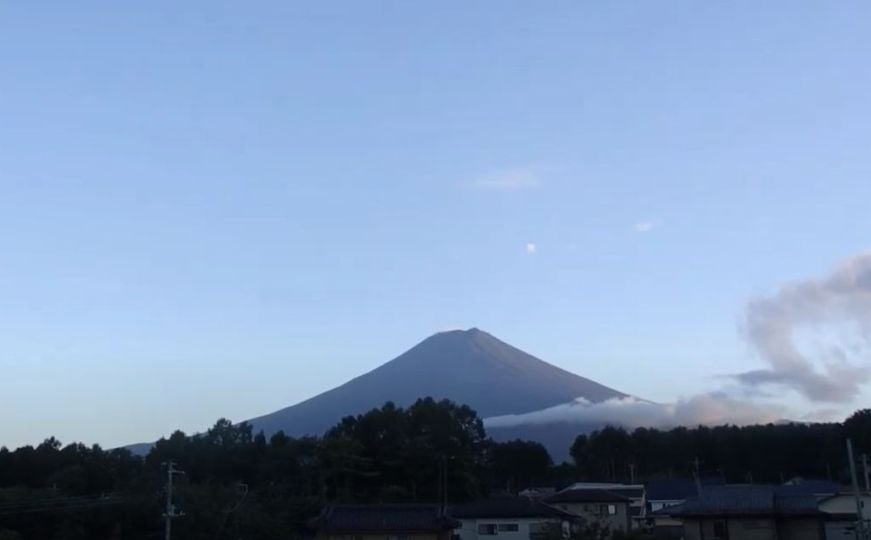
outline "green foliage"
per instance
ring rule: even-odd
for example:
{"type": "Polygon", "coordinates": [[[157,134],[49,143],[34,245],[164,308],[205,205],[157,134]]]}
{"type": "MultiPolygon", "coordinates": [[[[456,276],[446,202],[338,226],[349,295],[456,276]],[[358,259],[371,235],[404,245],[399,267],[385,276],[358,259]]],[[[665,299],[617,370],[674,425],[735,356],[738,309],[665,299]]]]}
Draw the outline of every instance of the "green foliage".
{"type": "Polygon", "coordinates": [[[382,502],[439,501],[445,496],[445,477],[449,501],[462,501],[487,492],[484,471],[489,447],[480,418],[469,407],[424,398],[405,410],[390,403],[363,415],[343,419],[322,438],[292,438],[277,432],[268,441],[263,434],[254,434],[251,426],[222,419],[204,434],[189,436],[179,431],[157,442],[145,460],[122,450],[104,451],[98,447],[63,445],[53,437],[35,448],[0,449],[0,505],[6,499],[15,502],[26,498],[37,502],[123,492],[124,504],[81,509],[70,512],[41,508],[35,513],[0,516],[0,529],[17,530],[27,538],[87,539],[104,538],[154,538],[160,532],[166,462],[173,461],[187,474],[177,478],[175,503],[186,515],[172,524],[180,537],[192,539],[271,538],[304,535],[306,521],[315,516],[326,501],[382,502]],[[13,492],[2,488],[18,486],[13,492]]]}
{"type": "MultiPolygon", "coordinates": [[[[447,401],[424,399],[405,409],[390,403],[364,414],[343,419],[322,437],[291,438],[280,432],[269,437],[253,433],[251,426],[222,419],[203,434],[189,436],[179,431],[158,442],[144,460],[124,450],[105,450],[78,444],[63,445],[52,437],[35,447],[26,446],[13,451],[0,447],[0,517],[0,540],[31,538],[54,540],[151,540],[161,535],[166,461],[175,461],[186,474],[177,478],[175,503],[186,515],[172,523],[179,537],[195,540],[263,539],[301,537],[308,533],[305,525],[327,502],[460,502],[493,492],[514,491],[537,485],[563,485],[580,480],[628,480],[633,468],[637,479],[692,474],[697,462],[702,475],[720,475],[731,481],[777,482],[796,475],[845,480],[844,438],[851,437],[858,453],[871,452],[871,410],[858,411],[843,424],[800,424],[660,430],[607,428],[577,438],[570,451],[576,463],[553,466],[546,450],[538,443],[526,441],[494,442],[486,439],[482,423],[473,410],[447,401]]],[[[601,540],[612,536],[596,523],[577,525],[569,540],[601,540]]],[[[561,530],[553,540],[563,540],[561,530]]]]}
{"type": "Polygon", "coordinates": [[[515,440],[507,442],[491,444],[488,449],[488,456],[487,467],[492,478],[491,483],[497,487],[504,487],[506,492],[515,492],[531,486],[542,485],[548,483],[552,462],[551,457],[543,445],[532,441],[515,440]],[[497,481],[505,481],[505,486],[498,486],[497,481]]]}
{"type": "Polygon", "coordinates": [[[739,427],[733,426],[678,428],[666,431],[639,428],[630,433],[620,428],[608,427],[590,434],[578,436],[571,447],[571,454],[580,477],[588,480],[629,481],[633,471],[636,479],[670,476],[691,476],[696,470],[704,476],[717,476],[733,482],[781,482],[795,476],[844,480],[847,469],[844,447],[845,436],[851,436],[861,452],[871,451],[871,413],[860,411],[844,424],[786,424],[739,427]]]}

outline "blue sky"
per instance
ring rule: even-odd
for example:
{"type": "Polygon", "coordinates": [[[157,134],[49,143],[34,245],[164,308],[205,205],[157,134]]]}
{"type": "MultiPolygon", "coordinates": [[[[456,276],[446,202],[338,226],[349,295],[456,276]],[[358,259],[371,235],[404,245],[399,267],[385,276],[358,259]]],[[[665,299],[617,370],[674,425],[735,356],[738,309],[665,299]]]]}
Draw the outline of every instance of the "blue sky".
{"type": "MultiPolygon", "coordinates": [[[[871,67],[867,37],[871,6],[864,2],[430,2],[233,3],[195,2],[6,3],[0,11],[0,444],[34,443],[47,436],[113,445],[155,438],[177,427],[193,432],[224,416],[239,420],[289,405],[374,367],[439,329],[477,326],[555,364],[644,398],[669,401],[717,383],[717,375],[752,370],[763,364],[740,330],[747,303],[790,282],[820,275],[869,247],[871,184],[871,67]]],[[[816,408],[786,394],[799,412],[816,408]]]]}

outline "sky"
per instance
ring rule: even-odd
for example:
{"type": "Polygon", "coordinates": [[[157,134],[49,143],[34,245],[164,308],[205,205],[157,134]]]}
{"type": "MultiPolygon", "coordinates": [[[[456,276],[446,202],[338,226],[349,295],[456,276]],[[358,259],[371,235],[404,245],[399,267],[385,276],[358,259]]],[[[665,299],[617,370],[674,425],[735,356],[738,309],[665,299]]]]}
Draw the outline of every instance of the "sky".
{"type": "MultiPolygon", "coordinates": [[[[868,2],[503,2],[435,2],[9,2],[0,4],[0,445],[36,444],[49,435],[108,446],[151,440],[179,428],[193,433],[224,417],[241,421],[297,402],[380,365],[434,332],[475,326],[561,367],[646,399],[669,402],[731,384],[776,385],[763,396],[784,401],[793,415],[846,414],[871,398],[866,385],[833,404],[766,370],[775,355],[755,331],[753,313],[769,313],[790,283],[819,283],[871,247],[871,109],[868,2]]],[[[853,310],[854,322],[865,323],[869,312],[853,310]]]]}

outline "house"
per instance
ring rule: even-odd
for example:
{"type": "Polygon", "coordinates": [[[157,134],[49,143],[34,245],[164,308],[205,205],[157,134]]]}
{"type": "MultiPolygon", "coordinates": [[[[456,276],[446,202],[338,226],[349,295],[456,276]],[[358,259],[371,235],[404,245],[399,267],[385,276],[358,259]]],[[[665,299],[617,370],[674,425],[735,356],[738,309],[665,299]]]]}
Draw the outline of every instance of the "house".
{"type": "Polygon", "coordinates": [[[518,495],[526,497],[537,498],[545,498],[555,494],[557,490],[553,487],[545,486],[547,487],[531,487],[523,490],[518,493],[518,495]]]}
{"type": "Polygon", "coordinates": [[[818,508],[819,500],[816,496],[779,490],[780,486],[760,485],[723,485],[719,486],[704,486],[697,496],[689,498],[682,504],[661,509],[653,514],[680,519],[683,523],[683,537],[687,540],[820,540],[824,538],[823,515],[818,508]]]}
{"type": "Polygon", "coordinates": [[[521,496],[503,496],[454,506],[450,510],[451,517],[459,521],[460,525],[454,532],[454,540],[543,540],[548,537],[568,535],[572,524],[577,518],[569,513],[549,505],[537,498],[521,496]]]}
{"type": "MultiPolygon", "coordinates": [[[[851,540],[856,537],[857,512],[856,497],[853,493],[839,493],[822,499],[819,503],[818,508],[823,513],[825,536],[826,540],[851,540]]],[[[859,496],[859,501],[862,508],[866,531],[871,529],[871,494],[864,493],[859,496]]]]}
{"type": "Polygon", "coordinates": [[[310,524],[316,531],[316,540],[451,540],[452,531],[460,526],[459,522],[449,517],[441,505],[419,504],[374,504],[370,505],[329,505],[310,524]]]}
{"type": "Polygon", "coordinates": [[[579,482],[571,485],[561,491],[567,491],[583,489],[598,489],[605,490],[611,493],[624,496],[630,500],[629,512],[630,520],[630,528],[634,528],[641,523],[641,519],[644,512],[644,500],[645,486],[641,484],[608,483],[590,482],[579,482]]]}
{"type": "Polygon", "coordinates": [[[640,525],[651,532],[655,538],[662,540],[676,540],[683,537],[683,523],[680,519],[659,512],[663,509],[680,505],[688,499],[698,494],[699,484],[694,479],[677,478],[649,480],[645,485],[644,502],[640,525]]]}
{"type": "Polygon", "coordinates": [[[546,499],[547,503],[581,518],[586,523],[597,523],[613,532],[621,531],[626,532],[632,528],[631,518],[632,514],[631,507],[635,501],[624,494],[617,493],[599,486],[591,487],[578,487],[574,485],[546,499]]]}

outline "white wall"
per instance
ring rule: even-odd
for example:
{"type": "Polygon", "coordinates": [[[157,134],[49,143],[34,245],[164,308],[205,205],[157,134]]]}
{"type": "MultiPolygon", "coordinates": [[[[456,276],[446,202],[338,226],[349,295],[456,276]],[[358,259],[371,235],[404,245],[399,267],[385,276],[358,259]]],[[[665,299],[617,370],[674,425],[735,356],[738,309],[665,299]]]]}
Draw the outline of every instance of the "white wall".
{"type": "Polygon", "coordinates": [[[461,528],[453,530],[463,540],[530,540],[531,524],[540,524],[540,526],[559,526],[559,521],[540,518],[489,519],[487,518],[478,518],[474,519],[461,519],[461,528]],[[497,531],[495,536],[478,534],[478,526],[483,524],[493,524],[497,525],[497,530],[499,524],[518,524],[518,532],[497,531]]]}
{"type": "MultiPolygon", "coordinates": [[[[823,501],[819,504],[819,509],[825,513],[838,514],[856,514],[856,508],[855,497],[852,495],[840,495],[823,501]]],[[[871,496],[867,495],[860,496],[863,507],[863,515],[865,519],[871,518],[871,496]]]]}

